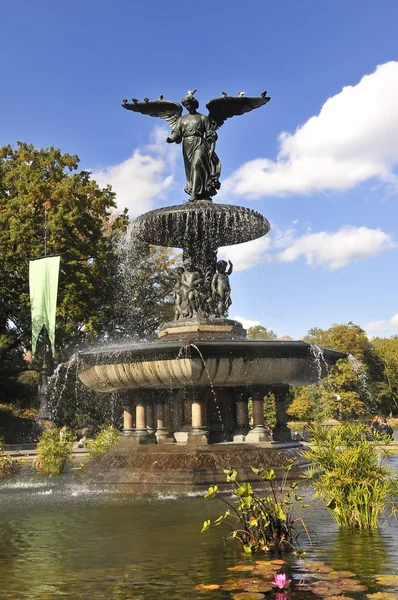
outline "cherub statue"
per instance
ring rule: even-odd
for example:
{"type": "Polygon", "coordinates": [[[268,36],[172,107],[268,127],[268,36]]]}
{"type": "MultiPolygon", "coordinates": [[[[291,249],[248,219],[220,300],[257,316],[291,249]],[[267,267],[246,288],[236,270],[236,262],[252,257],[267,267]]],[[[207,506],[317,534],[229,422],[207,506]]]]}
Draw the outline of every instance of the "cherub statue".
{"type": "Polygon", "coordinates": [[[127,109],[154,117],[164,118],[173,129],[170,135],[165,141],[169,143],[182,143],[186,180],[185,192],[190,196],[189,201],[208,200],[215,195],[220,187],[221,164],[215,150],[215,145],[218,137],[216,131],[222,126],[226,119],[249,112],[267,103],[270,99],[265,92],[259,97],[245,97],[242,92],[236,97],[229,96],[225,93],[220,97],[209,101],[206,106],[209,112],[207,116],[197,112],[200,104],[194,95],[197,90],[192,90],[182,99],[181,104],[177,102],[164,100],[162,94],[157,101],[149,101],[147,97],[143,103],[134,98],[131,103],[124,99],[122,106],[127,109]],[[188,113],[182,116],[183,106],[187,109],[188,113]]]}
{"type": "Polygon", "coordinates": [[[220,318],[226,316],[227,309],[232,305],[231,296],[231,290],[229,278],[233,270],[233,266],[231,261],[219,260],[216,265],[216,271],[212,278],[211,287],[215,316],[220,318]]]}
{"type": "Polygon", "coordinates": [[[175,310],[175,321],[182,317],[186,316],[186,309],[187,305],[186,290],[182,283],[182,276],[185,270],[183,266],[178,266],[174,270],[176,277],[176,282],[173,289],[175,310]]]}
{"type": "Polygon", "coordinates": [[[199,270],[195,269],[190,258],[183,260],[184,270],[181,275],[181,292],[182,296],[186,301],[186,313],[184,316],[191,318],[201,313],[200,306],[200,287],[203,282],[203,278],[199,270]]]}

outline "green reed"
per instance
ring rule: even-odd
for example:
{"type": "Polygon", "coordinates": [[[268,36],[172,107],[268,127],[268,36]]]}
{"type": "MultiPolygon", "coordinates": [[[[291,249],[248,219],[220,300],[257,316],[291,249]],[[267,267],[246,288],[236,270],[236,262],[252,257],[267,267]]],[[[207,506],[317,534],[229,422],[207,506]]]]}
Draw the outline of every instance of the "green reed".
{"type": "Polygon", "coordinates": [[[396,511],[393,501],[398,481],[393,470],[386,466],[387,451],[384,447],[391,441],[385,436],[373,436],[370,428],[361,424],[343,424],[336,428],[318,426],[312,429],[311,445],[301,454],[309,461],[310,465],[304,476],[312,480],[316,494],[325,504],[335,521],[340,527],[348,529],[377,529],[381,512],[390,504],[392,514],[396,511]]]}

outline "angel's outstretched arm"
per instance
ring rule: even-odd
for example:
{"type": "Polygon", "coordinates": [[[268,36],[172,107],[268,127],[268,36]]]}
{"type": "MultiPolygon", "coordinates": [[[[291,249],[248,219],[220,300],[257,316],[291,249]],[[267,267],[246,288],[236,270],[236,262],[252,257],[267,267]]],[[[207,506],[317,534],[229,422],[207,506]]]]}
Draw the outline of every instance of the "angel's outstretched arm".
{"type": "Polygon", "coordinates": [[[228,275],[228,276],[232,274],[233,270],[233,265],[231,261],[229,260],[228,259],[229,267],[226,274],[228,275]]]}
{"type": "Polygon", "coordinates": [[[180,118],[178,120],[173,128],[172,133],[166,138],[166,142],[169,143],[177,143],[177,144],[181,143],[182,139],[182,134],[180,122],[180,118]]]}

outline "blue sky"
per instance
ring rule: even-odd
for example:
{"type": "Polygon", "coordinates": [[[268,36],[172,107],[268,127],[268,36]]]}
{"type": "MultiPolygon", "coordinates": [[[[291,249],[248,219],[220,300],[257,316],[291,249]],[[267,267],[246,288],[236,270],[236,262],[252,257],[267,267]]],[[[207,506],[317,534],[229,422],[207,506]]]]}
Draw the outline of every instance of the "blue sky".
{"type": "Polygon", "coordinates": [[[302,337],[310,327],[352,321],[364,327],[372,336],[398,333],[398,284],[396,274],[398,251],[397,169],[398,161],[398,3],[394,0],[372,1],[267,0],[182,2],[178,0],[146,2],[72,0],[67,3],[23,0],[17,3],[3,2],[0,26],[3,89],[0,98],[0,145],[22,140],[41,146],[53,145],[80,156],[82,168],[90,169],[101,184],[113,183],[120,206],[128,205],[131,216],[159,206],[185,201],[180,148],[164,144],[168,129],[163,121],[129,113],[120,108],[122,98],[163,97],[179,101],[188,89],[196,89],[204,113],[206,102],[226,90],[231,96],[242,90],[254,96],[266,89],[273,100],[264,108],[228,121],[219,132],[217,151],[223,164],[221,201],[248,206],[262,212],[272,222],[272,234],[246,247],[225,249],[222,254],[234,261],[231,314],[270,327],[280,336],[302,337]]]}

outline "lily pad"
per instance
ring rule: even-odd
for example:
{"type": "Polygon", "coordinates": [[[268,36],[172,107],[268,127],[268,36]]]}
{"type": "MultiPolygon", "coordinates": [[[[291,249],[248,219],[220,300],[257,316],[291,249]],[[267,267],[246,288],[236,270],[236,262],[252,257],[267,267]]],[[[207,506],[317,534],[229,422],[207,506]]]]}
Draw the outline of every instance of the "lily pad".
{"type": "Polygon", "coordinates": [[[221,587],[222,587],[223,590],[231,591],[244,589],[244,585],[241,582],[246,580],[235,578],[231,578],[226,580],[225,580],[221,587]]]}
{"type": "Polygon", "coordinates": [[[374,593],[365,595],[371,600],[397,600],[398,598],[398,594],[393,593],[389,592],[378,592],[374,593]]]}
{"type": "Polygon", "coordinates": [[[243,564],[239,564],[232,567],[228,567],[227,570],[232,571],[247,571],[247,572],[251,571],[256,567],[253,565],[243,564]]]}
{"type": "Polygon", "coordinates": [[[247,592],[267,592],[273,590],[271,583],[257,578],[232,578],[225,581],[222,585],[222,589],[228,591],[239,590],[243,590],[247,592]]]}
{"type": "Polygon", "coordinates": [[[356,580],[348,579],[342,579],[337,582],[341,587],[343,591],[358,592],[360,592],[367,591],[367,587],[363,585],[356,580]]]}
{"type": "Polygon", "coordinates": [[[218,584],[199,584],[195,586],[195,589],[200,590],[207,591],[220,589],[221,586],[218,584]]]}
{"type": "Polygon", "coordinates": [[[248,590],[255,592],[267,592],[272,591],[273,587],[270,582],[265,581],[261,579],[257,579],[253,578],[252,582],[246,587],[247,592],[248,590]]]}
{"type": "Polygon", "coordinates": [[[319,573],[323,574],[330,573],[334,571],[331,567],[327,566],[324,562],[318,561],[317,562],[313,561],[308,561],[301,563],[302,568],[303,567],[310,572],[315,573],[319,573]]]}
{"type": "Polygon", "coordinates": [[[275,560],[270,560],[271,564],[278,565],[282,565],[286,564],[286,561],[282,559],[273,559],[275,560]]]}
{"type": "Polygon", "coordinates": [[[260,566],[256,566],[256,567],[252,572],[253,575],[262,577],[265,579],[269,580],[274,579],[275,573],[276,575],[275,569],[271,570],[268,569],[260,566]]]}
{"type": "Polygon", "coordinates": [[[276,563],[273,562],[275,561],[267,560],[269,561],[260,560],[256,560],[255,563],[257,565],[273,567],[271,566],[276,563]]]}
{"type": "Polygon", "coordinates": [[[354,600],[354,599],[347,596],[341,595],[337,595],[339,596],[329,596],[324,598],[324,600],[354,600]]]}
{"type": "Polygon", "coordinates": [[[325,579],[332,580],[340,580],[345,579],[352,578],[356,577],[356,574],[350,571],[337,571],[331,570],[326,576],[325,574],[325,579]]]}
{"type": "Polygon", "coordinates": [[[398,586],[398,574],[378,574],[374,576],[376,580],[379,584],[389,586],[387,587],[394,586],[398,586]]]}
{"type": "Polygon", "coordinates": [[[297,584],[295,587],[297,591],[312,591],[313,589],[313,587],[307,584],[297,584]]]}
{"type": "Polygon", "coordinates": [[[242,592],[235,594],[232,596],[233,600],[261,600],[266,597],[265,596],[265,595],[261,593],[247,592],[242,592]]]}
{"type": "Polygon", "coordinates": [[[331,582],[321,582],[312,588],[313,593],[324,597],[331,596],[340,595],[343,590],[341,586],[331,582]]]}

